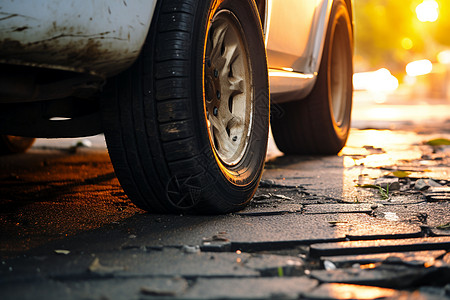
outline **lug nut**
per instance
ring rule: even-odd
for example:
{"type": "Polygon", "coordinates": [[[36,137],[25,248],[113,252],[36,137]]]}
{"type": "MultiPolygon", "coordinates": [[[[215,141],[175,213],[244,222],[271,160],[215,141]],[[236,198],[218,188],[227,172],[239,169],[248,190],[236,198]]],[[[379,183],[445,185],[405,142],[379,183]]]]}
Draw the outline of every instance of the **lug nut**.
{"type": "Polygon", "coordinates": [[[220,90],[219,92],[218,90],[216,94],[218,99],[220,100],[221,96],[220,90]]]}
{"type": "Polygon", "coordinates": [[[214,75],[217,79],[219,75],[219,73],[217,69],[216,69],[214,69],[214,75]]]}
{"type": "Polygon", "coordinates": [[[216,116],[218,115],[218,109],[219,108],[215,107],[213,109],[213,115],[216,116]]]}

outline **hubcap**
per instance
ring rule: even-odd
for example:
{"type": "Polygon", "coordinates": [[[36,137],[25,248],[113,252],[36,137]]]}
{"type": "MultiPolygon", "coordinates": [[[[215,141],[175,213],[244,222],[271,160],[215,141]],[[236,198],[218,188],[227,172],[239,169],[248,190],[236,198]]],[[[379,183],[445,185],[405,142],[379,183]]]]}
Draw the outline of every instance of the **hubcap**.
{"type": "Polygon", "coordinates": [[[252,80],[247,48],[244,39],[244,33],[237,18],[229,10],[220,10],[213,19],[208,34],[204,67],[204,93],[208,127],[211,141],[218,156],[223,163],[230,166],[238,164],[244,155],[247,148],[251,126],[253,95],[251,84],[252,80]]]}

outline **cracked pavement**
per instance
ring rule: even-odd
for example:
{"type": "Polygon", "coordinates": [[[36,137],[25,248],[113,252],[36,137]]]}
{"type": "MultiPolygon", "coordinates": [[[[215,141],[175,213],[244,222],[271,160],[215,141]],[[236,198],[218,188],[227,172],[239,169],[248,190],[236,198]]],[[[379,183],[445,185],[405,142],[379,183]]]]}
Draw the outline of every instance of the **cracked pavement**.
{"type": "Polygon", "coordinates": [[[260,186],[250,205],[241,212],[220,216],[150,215],[134,207],[127,199],[115,177],[101,137],[95,137],[91,148],[70,149],[70,141],[39,141],[28,154],[0,158],[0,235],[0,299],[318,299],[450,299],[450,176],[450,146],[426,144],[435,138],[450,139],[450,118],[425,122],[389,122],[356,118],[356,123],[346,147],[338,156],[280,156],[272,146],[260,186]]]}

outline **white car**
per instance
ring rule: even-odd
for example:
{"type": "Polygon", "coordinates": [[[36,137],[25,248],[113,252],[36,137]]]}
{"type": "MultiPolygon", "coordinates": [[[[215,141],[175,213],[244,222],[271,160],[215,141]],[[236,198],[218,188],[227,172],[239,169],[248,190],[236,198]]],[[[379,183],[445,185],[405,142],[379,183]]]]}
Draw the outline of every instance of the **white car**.
{"type": "Polygon", "coordinates": [[[352,100],[352,63],[353,47],[352,0],[99,0],[91,1],[69,0],[2,0],[0,7],[0,152],[17,152],[26,148],[35,136],[47,138],[88,136],[104,132],[109,152],[117,177],[130,199],[138,206],[151,212],[166,213],[225,213],[240,210],[249,202],[256,190],[263,170],[270,123],[278,149],[288,154],[337,154],[345,144],[349,131],[352,100]]]}

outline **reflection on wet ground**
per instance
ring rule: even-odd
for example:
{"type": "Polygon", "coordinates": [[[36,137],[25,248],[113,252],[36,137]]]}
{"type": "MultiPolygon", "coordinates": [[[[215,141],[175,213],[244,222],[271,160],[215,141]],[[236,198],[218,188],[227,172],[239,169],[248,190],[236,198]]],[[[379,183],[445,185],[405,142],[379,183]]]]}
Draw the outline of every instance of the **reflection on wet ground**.
{"type": "Polygon", "coordinates": [[[325,289],[321,297],[335,299],[373,299],[381,297],[421,297],[425,299],[437,299],[450,297],[448,279],[441,280],[431,274],[436,266],[444,266],[443,276],[450,276],[448,263],[450,244],[450,103],[435,105],[370,105],[366,103],[354,111],[354,125],[347,144],[338,157],[285,157],[281,155],[269,160],[262,182],[278,189],[277,193],[294,198],[295,193],[286,194],[286,188],[303,194],[303,214],[316,213],[338,215],[329,223],[336,228],[336,236],[347,235],[347,241],[330,244],[311,245],[309,255],[320,257],[324,269],[311,271],[312,277],[323,283],[319,289],[325,289]],[[431,285],[446,287],[442,290],[430,288],[431,295],[417,294],[404,295],[388,288],[407,288],[431,285]],[[413,229],[392,230],[389,226],[403,226],[408,225],[418,225],[415,237],[412,241],[404,238],[414,237],[413,229]],[[347,213],[367,213],[369,220],[352,220],[347,213]],[[424,246],[432,242],[443,243],[441,250],[420,252],[422,247],[432,250],[437,248],[424,246]],[[395,246],[389,246],[382,234],[390,235],[395,246]],[[353,242],[351,236],[358,236],[361,241],[353,242]],[[425,236],[426,240],[421,241],[416,238],[425,236]],[[379,286],[372,289],[362,285],[379,286]],[[440,242],[432,238],[444,238],[440,242]],[[340,203],[338,209],[334,203],[340,203]],[[366,239],[371,241],[364,245],[366,239]],[[413,264],[415,270],[409,269],[413,264]]]}

